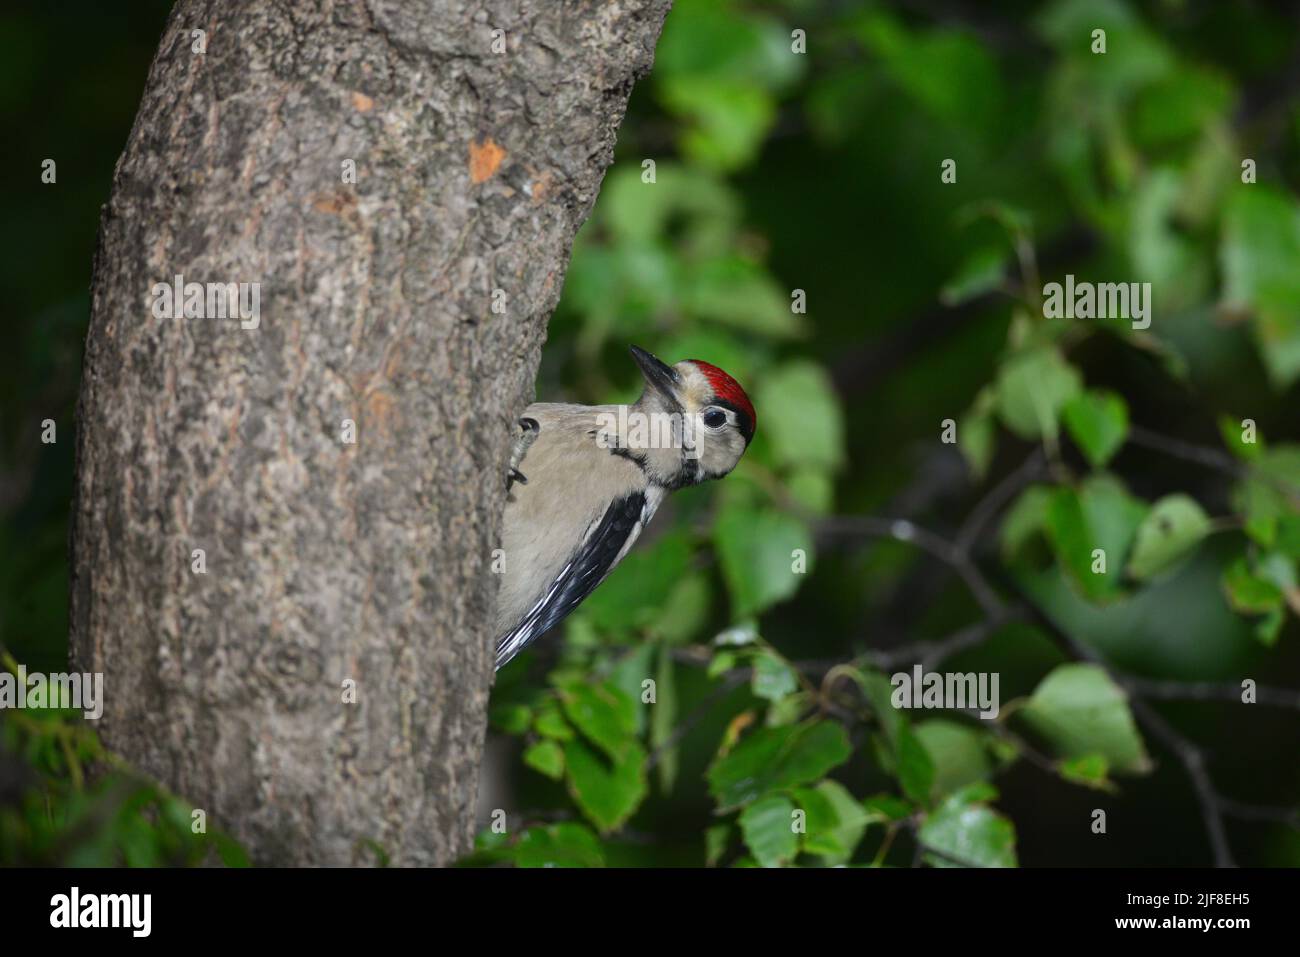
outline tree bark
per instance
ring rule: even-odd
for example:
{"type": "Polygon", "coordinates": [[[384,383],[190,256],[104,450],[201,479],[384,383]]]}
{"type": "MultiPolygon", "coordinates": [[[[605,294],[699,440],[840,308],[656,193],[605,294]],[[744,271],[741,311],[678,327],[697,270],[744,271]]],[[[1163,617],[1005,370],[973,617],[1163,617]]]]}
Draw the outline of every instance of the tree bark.
{"type": "Polygon", "coordinates": [[[469,850],[493,658],[490,608],[512,426],[531,394],[547,321],[557,301],[575,232],[591,208],[634,80],[648,70],[669,0],[180,0],[168,22],[102,218],[78,417],[77,496],[72,520],[71,647],[77,669],[104,672],[106,707],[99,729],[109,746],[186,798],[244,843],[256,863],[337,865],[374,861],[374,842],[397,864],[444,864],[469,850]],[[260,320],[156,317],[154,304],[178,273],[186,283],[260,283],[260,320]]]}

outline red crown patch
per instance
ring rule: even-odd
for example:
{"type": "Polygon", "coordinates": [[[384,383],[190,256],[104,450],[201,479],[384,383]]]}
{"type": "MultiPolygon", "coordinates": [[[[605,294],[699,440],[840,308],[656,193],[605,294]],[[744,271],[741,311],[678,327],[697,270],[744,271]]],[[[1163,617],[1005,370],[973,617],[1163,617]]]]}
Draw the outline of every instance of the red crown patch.
{"type": "Polygon", "coordinates": [[[742,428],[747,437],[751,436],[756,426],[756,414],[752,403],[744,390],[736,380],[723,370],[707,362],[700,360],[691,360],[709,382],[715,395],[720,399],[732,405],[747,417],[747,428],[742,428]]]}

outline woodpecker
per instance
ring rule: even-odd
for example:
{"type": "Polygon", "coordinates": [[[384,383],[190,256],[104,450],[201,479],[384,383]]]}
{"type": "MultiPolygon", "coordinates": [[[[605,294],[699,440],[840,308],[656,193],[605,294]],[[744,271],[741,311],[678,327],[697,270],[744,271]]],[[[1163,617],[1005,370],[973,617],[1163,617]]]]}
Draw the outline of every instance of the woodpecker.
{"type": "Polygon", "coordinates": [[[702,360],[685,360],[670,366],[636,345],[629,348],[645,380],[644,392],[632,406],[536,403],[526,408],[510,465],[503,535],[504,568],[496,606],[496,666],[498,670],[577,607],[622,560],[670,491],[727,475],[738,463],[754,434],[757,415],[742,386],[723,370],[702,360]]]}

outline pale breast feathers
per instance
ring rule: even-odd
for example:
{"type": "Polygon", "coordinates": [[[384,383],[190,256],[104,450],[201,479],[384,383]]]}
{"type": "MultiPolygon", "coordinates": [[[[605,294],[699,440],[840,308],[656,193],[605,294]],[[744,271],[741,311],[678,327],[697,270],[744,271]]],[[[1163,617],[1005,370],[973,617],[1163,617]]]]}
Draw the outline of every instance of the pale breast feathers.
{"type": "Polygon", "coordinates": [[[498,668],[578,606],[627,553],[663,498],[662,490],[647,484],[639,465],[597,444],[601,409],[540,403],[529,407],[524,416],[538,422],[538,432],[518,466],[527,481],[513,484],[507,504],[503,537],[504,565],[497,606],[498,668]]]}

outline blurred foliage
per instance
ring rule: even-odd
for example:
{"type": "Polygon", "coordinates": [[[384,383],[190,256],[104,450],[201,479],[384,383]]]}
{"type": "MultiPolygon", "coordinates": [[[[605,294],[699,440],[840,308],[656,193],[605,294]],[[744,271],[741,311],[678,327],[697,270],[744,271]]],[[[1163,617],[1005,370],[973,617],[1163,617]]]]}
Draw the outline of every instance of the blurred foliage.
{"type": "MultiPolygon", "coordinates": [[[[637,91],[600,199],[579,238],[544,360],[539,397],[585,402],[631,401],[640,386],[625,345],[633,341],[671,361],[697,356],[726,368],[749,387],[759,414],[757,437],[738,470],[722,482],[676,494],[638,548],[563,628],[497,676],[492,727],[518,744],[516,770],[485,800],[505,803],[506,822],[484,828],[472,863],[814,865],[1208,862],[1202,829],[1187,778],[1135,720],[1126,691],[1098,665],[1075,661],[1040,627],[1014,622],[934,670],[1000,671],[1004,703],[997,721],[893,708],[888,673],[871,668],[872,652],[951,634],[981,616],[958,576],[904,541],[828,537],[837,515],[897,515],[951,539],[976,505],[1038,447],[1046,465],[977,544],[976,556],[1010,602],[1020,595],[1118,669],[1149,678],[1297,685],[1300,315],[1300,98],[1276,82],[1297,58],[1297,26],[1257,5],[1094,2],[957,5],[679,0],[670,14],[651,76],[637,91]],[[1152,321],[1045,318],[1045,286],[1045,283],[1151,283],[1152,321]],[[1087,838],[1096,791],[1124,824],[1124,844],[1087,838]],[[1151,434],[1213,456],[1206,469],[1152,447],[1151,434]]],[[[1294,808],[1300,795],[1297,715],[1205,704],[1169,707],[1179,726],[1206,748],[1225,794],[1294,808]]],[[[1281,824],[1231,830],[1245,861],[1300,864],[1281,824]]]]}
{"type": "MultiPolygon", "coordinates": [[[[494,747],[511,755],[506,774],[486,774],[484,825],[472,864],[599,866],[1206,864],[1201,810],[1177,760],[1145,730],[1109,671],[1073,657],[1041,624],[1010,620],[930,670],[999,672],[1003,705],[997,720],[893,708],[888,672],[872,656],[959,633],[984,615],[960,578],[910,537],[919,528],[951,540],[1031,454],[1046,466],[984,526],[971,554],[1007,600],[1028,600],[1057,628],[1123,673],[1150,679],[1300,687],[1300,416],[1300,31],[1281,8],[1246,2],[1071,0],[902,4],[824,0],[676,0],[649,76],[638,85],[595,211],[579,236],[537,385],[544,400],[630,401],[640,389],[626,344],[721,365],[747,386],[758,410],[758,432],[740,467],[724,481],[674,494],[634,552],[561,629],[499,673],[491,708],[494,747]],[[1149,329],[1116,319],[1046,319],[1044,284],[1151,282],[1154,307],[1149,329]],[[908,520],[894,536],[838,535],[840,520],[870,514],[908,520]],[[1108,808],[1113,834],[1094,836],[1087,825],[1094,806],[1108,808]]],[[[58,188],[23,175],[7,208],[0,282],[20,323],[0,363],[0,640],[32,670],[60,671],[66,658],[66,521],[72,474],[70,430],[97,219],[168,3],[3,13],[0,98],[19,170],[60,156],[58,188]],[[59,422],[59,443],[39,444],[41,419],[59,422]]],[[[0,861],[239,862],[237,849],[189,834],[189,808],[117,767],[71,715],[0,714],[0,861]]],[[[1300,804],[1300,719],[1283,709],[1173,700],[1159,711],[1205,750],[1216,786],[1233,800],[1285,808],[1300,804]]],[[[1300,837],[1278,822],[1229,820],[1229,837],[1242,864],[1300,864],[1300,837]]]]}
{"type": "MultiPolygon", "coordinates": [[[[102,867],[116,866],[151,867],[222,863],[228,866],[248,866],[244,849],[222,831],[207,828],[206,816],[198,816],[191,806],[133,770],[102,747],[96,734],[74,709],[30,708],[7,711],[0,725],[0,861],[7,865],[102,867]]],[[[20,668],[12,656],[0,649],[0,671],[17,678],[20,668]]]]}

